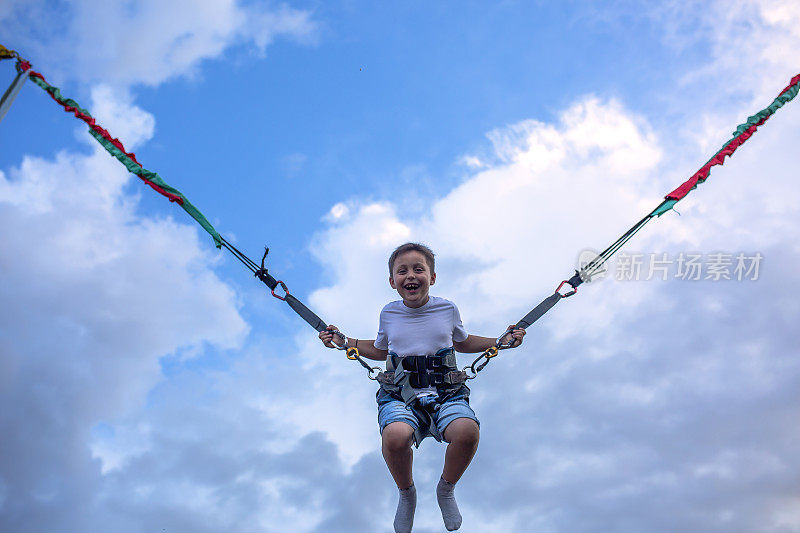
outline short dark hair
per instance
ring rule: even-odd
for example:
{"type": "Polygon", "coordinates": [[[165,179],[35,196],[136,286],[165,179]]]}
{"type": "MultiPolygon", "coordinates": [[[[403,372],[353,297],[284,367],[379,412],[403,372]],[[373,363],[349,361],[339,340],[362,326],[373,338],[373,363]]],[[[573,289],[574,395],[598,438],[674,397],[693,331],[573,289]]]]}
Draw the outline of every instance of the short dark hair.
{"type": "Polygon", "coordinates": [[[399,255],[411,251],[417,251],[423,255],[432,273],[435,272],[435,260],[433,251],[428,247],[422,244],[409,242],[399,246],[394,250],[390,256],[388,263],[390,276],[392,276],[394,263],[399,255]]]}

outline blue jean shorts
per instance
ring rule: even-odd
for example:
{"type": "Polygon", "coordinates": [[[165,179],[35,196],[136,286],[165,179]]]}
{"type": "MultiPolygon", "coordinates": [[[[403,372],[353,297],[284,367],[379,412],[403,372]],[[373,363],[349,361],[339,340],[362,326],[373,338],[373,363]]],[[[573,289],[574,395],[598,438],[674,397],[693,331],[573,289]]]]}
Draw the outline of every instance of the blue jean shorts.
{"type": "Polygon", "coordinates": [[[415,430],[415,441],[418,447],[421,440],[429,434],[439,441],[443,440],[444,431],[449,424],[459,418],[468,418],[480,424],[468,401],[468,395],[457,395],[442,402],[435,397],[425,398],[427,405],[425,411],[430,414],[432,425],[429,429],[423,427],[420,433],[421,425],[426,423],[416,415],[413,409],[381,388],[376,395],[378,406],[378,420],[381,434],[386,426],[393,422],[405,422],[415,430]]]}

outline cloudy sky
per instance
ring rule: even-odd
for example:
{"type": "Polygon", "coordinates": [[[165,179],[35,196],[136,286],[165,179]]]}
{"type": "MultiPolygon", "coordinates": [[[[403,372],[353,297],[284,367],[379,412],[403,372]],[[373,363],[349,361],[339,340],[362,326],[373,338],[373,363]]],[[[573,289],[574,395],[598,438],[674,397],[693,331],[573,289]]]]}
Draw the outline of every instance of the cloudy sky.
{"type": "MultiPolygon", "coordinates": [[[[393,247],[408,240],[423,241],[436,250],[438,279],[433,293],[457,302],[469,332],[495,337],[570,276],[581,250],[604,248],[707,160],[748,115],[768,105],[800,68],[800,2],[796,0],[633,2],[407,2],[389,7],[353,0],[331,2],[12,0],[0,3],[0,43],[17,50],[53,84],[85,106],[149,168],[186,194],[223,235],[256,259],[268,244],[271,270],[324,318],[357,338],[374,338],[380,308],[392,298],[384,261],[393,247]]],[[[316,334],[177,208],[132,177],[40,89],[28,82],[0,127],[0,529],[7,531],[341,532],[390,530],[397,494],[379,452],[374,391],[360,366],[319,345],[316,334]]],[[[482,422],[481,448],[457,490],[466,532],[577,532],[610,531],[787,532],[800,530],[800,355],[796,324],[800,321],[800,215],[796,179],[800,103],[789,103],[700,188],[636,236],[602,281],[586,285],[530,329],[524,346],[499,356],[473,383],[472,404],[482,422]],[[701,280],[683,279],[678,262],[699,255],[701,280]],[[757,271],[735,279],[737,255],[761,258],[757,271]],[[714,253],[731,258],[730,280],[713,278],[714,253]],[[651,275],[653,253],[667,269],[651,275]]],[[[414,454],[419,499],[415,532],[443,531],[434,493],[445,447],[428,440],[414,454]]],[[[2,90],[15,76],[12,61],[0,62],[2,90]]]]}

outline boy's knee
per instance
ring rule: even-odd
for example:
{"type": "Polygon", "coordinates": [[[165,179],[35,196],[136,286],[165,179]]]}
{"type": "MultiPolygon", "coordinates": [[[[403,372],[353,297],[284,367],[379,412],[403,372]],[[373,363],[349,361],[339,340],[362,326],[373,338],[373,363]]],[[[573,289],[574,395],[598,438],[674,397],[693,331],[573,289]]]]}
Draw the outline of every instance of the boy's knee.
{"type": "Polygon", "coordinates": [[[467,418],[460,418],[455,420],[446,428],[445,435],[447,441],[451,443],[455,443],[462,446],[471,447],[476,447],[479,441],[480,435],[478,424],[474,420],[467,418]]]}
{"type": "Polygon", "coordinates": [[[387,425],[382,432],[382,437],[383,447],[390,452],[401,452],[409,449],[412,443],[414,430],[411,426],[403,422],[394,422],[387,425]]]}

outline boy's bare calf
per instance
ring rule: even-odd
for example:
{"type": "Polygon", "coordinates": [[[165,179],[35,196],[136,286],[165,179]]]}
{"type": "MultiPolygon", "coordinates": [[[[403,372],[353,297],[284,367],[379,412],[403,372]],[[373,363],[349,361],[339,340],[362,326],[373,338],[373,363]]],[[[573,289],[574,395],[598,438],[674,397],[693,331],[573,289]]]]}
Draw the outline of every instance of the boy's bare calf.
{"type": "Polygon", "coordinates": [[[476,422],[469,418],[457,418],[447,426],[444,432],[444,438],[449,443],[446,450],[442,478],[450,483],[457,483],[470,463],[476,452],[479,441],[479,428],[476,422]]]}

